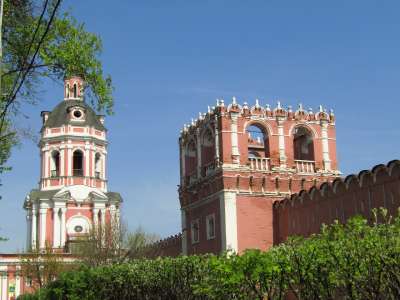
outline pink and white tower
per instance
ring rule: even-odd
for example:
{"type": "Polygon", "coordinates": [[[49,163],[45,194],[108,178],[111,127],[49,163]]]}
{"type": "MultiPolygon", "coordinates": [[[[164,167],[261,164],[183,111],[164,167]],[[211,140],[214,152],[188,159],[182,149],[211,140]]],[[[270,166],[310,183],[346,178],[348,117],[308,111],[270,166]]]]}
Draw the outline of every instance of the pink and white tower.
{"type": "Polygon", "coordinates": [[[107,150],[106,128],[104,126],[104,116],[96,114],[91,107],[85,103],[83,97],[84,83],[81,78],[76,76],[64,80],[64,100],[55,107],[51,112],[45,111],[41,113],[43,123],[39,145],[41,161],[41,172],[39,184],[39,188],[33,190],[27,195],[24,205],[27,215],[27,249],[42,249],[46,247],[52,247],[55,251],[64,252],[70,252],[72,243],[90,230],[91,226],[104,224],[106,222],[119,222],[119,210],[122,200],[119,193],[109,192],[107,188],[106,166],[107,150]]]}

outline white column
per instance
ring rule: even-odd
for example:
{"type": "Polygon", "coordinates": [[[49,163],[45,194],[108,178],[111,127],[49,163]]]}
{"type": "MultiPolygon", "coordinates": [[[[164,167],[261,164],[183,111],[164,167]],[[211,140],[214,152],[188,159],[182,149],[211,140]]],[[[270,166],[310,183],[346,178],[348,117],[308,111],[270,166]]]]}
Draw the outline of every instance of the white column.
{"type": "Polygon", "coordinates": [[[236,200],[236,192],[223,192],[220,197],[221,227],[221,241],[222,251],[231,250],[237,253],[238,251],[237,221],[236,200]]]}
{"type": "Polygon", "coordinates": [[[20,268],[22,267],[18,266],[17,265],[16,271],[17,271],[16,275],[15,286],[15,298],[16,298],[20,295],[21,291],[20,292],[21,280],[21,276],[18,275],[19,271],[20,273],[20,268]]]}
{"type": "Polygon", "coordinates": [[[27,235],[26,246],[26,250],[29,251],[31,249],[32,245],[32,210],[29,208],[27,211],[26,221],[27,223],[27,235]]]}
{"type": "Polygon", "coordinates": [[[181,170],[180,178],[181,180],[181,185],[185,184],[184,183],[185,171],[185,149],[182,141],[181,139],[179,140],[180,152],[181,170]]]}
{"type": "Polygon", "coordinates": [[[200,178],[201,176],[201,145],[200,130],[201,129],[197,128],[196,133],[196,142],[197,150],[196,148],[197,154],[197,178],[200,178]]]}
{"type": "Polygon", "coordinates": [[[278,116],[277,120],[278,134],[279,150],[280,166],[282,168],[286,168],[286,163],[285,144],[284,130],[283,126],[284,118],[279,118],[278,116]]]}
{"type": "MultiPolygon", "coordinates": [[[[46,223],[47,207],[40,207],[39,211],[40,213],[40,248],[45,248],[46,244],[46,223]]],[[[42,204],[43,206],[43,203],[42,204]]]]}
{"type": "Polygon", "coordinates": [[[65,146],[63,141],[62,144],[60,148],[60,176],[65,176],[65,146]]]}
{"type": "Polygon", "coordinates": [[[31,234],[31,246],[32,250],[36,249],[37,247],[37,211],[35,206],[37,205],[33,204],[32,211],[32,217],[31,234]]]}
{"type": "Polygon", "coordinates": [[[215,159],[217,163],[218,166],[219,164],[219,138],[218,121],[218,116],[215,116],[214,128],[215,136],[215,159]]]}
{"type": "Polygon", "coordinates": [[[84,160],[85,168],[85,172],[84,176],[86,177],[90,176],[90,171],[89,167],[90,161],[90,146],[88,140],[85,145],[85,153],[84,160]]]}
{"type": "Polygon", "coordinates": [[[56,206],[53,209],[53,248],[59,248],[60,246],[61,230],[60,226],[61,222],[60,221],[59,210],[60,208],[56,206]]]}
{"type": "Polygon", "coordinates": [[[94,207],[92,211],[93,211],[93,224],[95,229],[97,228],[99,224],[98,215],[99,209],[95,207],[94,207]]]}
{"type": "Polygon", "coordinates": [[[329,157],[329,152],[328,133],[328,122],[325,120],[321,120],[321,138],[322,146],[323,160],[324,170],[326,171],[330,171],[331,169],[331,161],[329,157]]]}
{"type": "Polygon", "coordinates": [[[61,243],[60,247],[65,247],[66,239],[66,207],[62,207],[61,210],[61,227],[60,232],[61,230],[61,236],[60,241],[61,239],[61,243]]]}
{"type": "Polygon", "coordinates": [[[72,153],[72,149],[71,140],[68,140],[67,150],[68,154],[67,153],[68,159],[68,169],[67,174],[68,172],[69,176],[72,176],[72,160],[73,156],[72,153]]]}
{"type": "Polygon", "coordinates": [[[231,113],[231,121],[232,119],[231,126],[231,135],[232,155],[232,159],[234,164],[239,164],[240,162],[240,155],[238,145],[238,128],[237,123],[238,117],[238,113],[231,113]]]}
{"type": "Polygon", "coordinates": [[[187,255],[187,235],[186,218],[186,214],[185,210],[181,209],[181,221],[182,239],[182,253],[183,255],[187,255]]]}
{"type": "Polygon", "coordinates": [[[2,276],[2,285],[1,300],[7,300],[8,298],[8,294],[7,285],[8,285],[7,283],[8,279],[6,271],[2,274],[1,278],[2,276]]]}

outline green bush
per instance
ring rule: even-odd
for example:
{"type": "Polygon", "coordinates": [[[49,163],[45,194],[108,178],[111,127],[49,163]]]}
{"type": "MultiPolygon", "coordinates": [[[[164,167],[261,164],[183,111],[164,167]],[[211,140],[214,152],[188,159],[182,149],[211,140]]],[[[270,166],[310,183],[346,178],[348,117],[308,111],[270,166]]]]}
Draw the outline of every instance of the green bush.
{"type": "MultiPolygon", "coordinates": [[[[79,299],[178,299],[283,299],[289,294],[296,299],[400,299],[400,218],[391,219],[383,212],[386,222],[369,225],[366,220],[357,216],[344,225],[338,223],[323,227],[321,233],[307,238],[293,237],[283,244],[275,247],[266,252],[251,249],[241,255],[231,254],[216,256],[211,255],[199,256],[184,256],[176,258],[161,258],[153,260],[135,260],[129,263],[93,268],[83,267],[76,271],[63,273],[59,278],[40,291],[40,299],[74,300],[79,299]]],[[[24,300],[38,299],[37,295],[19,298],[24,300]]]]}

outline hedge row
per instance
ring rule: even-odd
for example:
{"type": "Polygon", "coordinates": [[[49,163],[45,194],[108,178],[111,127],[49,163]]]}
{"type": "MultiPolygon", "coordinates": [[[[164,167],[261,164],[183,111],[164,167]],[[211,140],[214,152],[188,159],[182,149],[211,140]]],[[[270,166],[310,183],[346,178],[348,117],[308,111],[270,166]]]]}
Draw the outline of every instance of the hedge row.
{"type": "Polygon", "coordinates": [[[383,224],[368,225],[367,221],[356,216],[344,225],[338,223],[322,228],[322,232],[307,239],[299,238],[292,238],[286,243],[265,252],[250,250],[239,256],[234,254],[221,256],[184,256],[176,258],[162,258],[154,260],[136,260],[129,263],[95,268],[82,268],[78,271],[64,273],[55,281],[35,295],[21,297],[21,299],[136,299],[271,299],[284,299],[288,295],[294,299],[400,299],[400,218],[386,218],[383,224]]]}

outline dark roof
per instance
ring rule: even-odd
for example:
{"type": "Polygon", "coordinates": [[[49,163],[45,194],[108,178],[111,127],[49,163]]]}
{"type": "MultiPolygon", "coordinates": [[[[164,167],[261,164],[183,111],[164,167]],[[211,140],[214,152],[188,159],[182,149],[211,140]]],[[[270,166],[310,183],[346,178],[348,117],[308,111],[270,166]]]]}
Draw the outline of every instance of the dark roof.
{"type": "Polygon", "coordinates": [[[41,191],[36,189],[32,189],[29,195],[29,196],[31,200],[42,199],[51,199],[60,189],[53,190],[41,191]]]}
{"type": "Polygon", "coordinates": [[[81,100],[65,100],[60,103],[51,111],[47,120],[44,125],[44,127],[49,127],[51,128],[56,127],[60,127],[63,125],[72,124],[77,125],[94,127],[95,129],[104,131],[105,127],[101,123],[98,117],[91,107],[81,100]],[[68,108],[72,107],[75,106],[80,106],[86,110],[85,116],[85,120],[81,122],[77,122],[69,119],[68,114],[68,108]]]}
{"type": "Polygon", "coordinates": [[[121,193],[115,192],[107,192],[106,194],[109,200],[113,201],[122,202],[122,198],[120,194],[121,193]]]}

